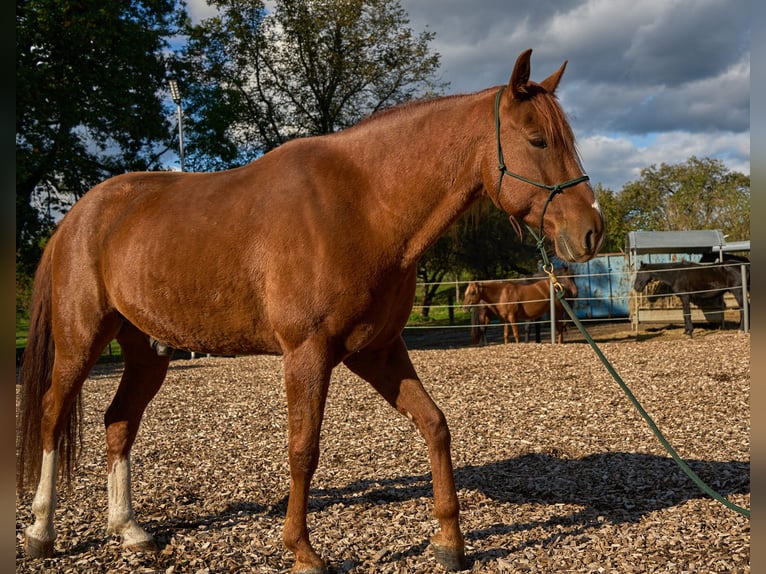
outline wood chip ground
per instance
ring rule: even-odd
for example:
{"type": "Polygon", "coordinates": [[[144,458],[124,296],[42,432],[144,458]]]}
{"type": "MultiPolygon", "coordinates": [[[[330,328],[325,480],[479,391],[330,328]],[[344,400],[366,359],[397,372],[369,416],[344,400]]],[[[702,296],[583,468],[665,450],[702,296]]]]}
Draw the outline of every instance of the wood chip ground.
{"type": "MultiPolygon", "coordinates": [[[[528,344],[411,351],[413,361],[425,385],[448,418],[452,435],[452,450],[470,571],[480,573],[542,572],[633,573],[750,572],[750,521],[706,496],[677,467],[587,344],[573,342],[562,345],[528,344]]],[[[22,556],[23,529],[31,522],[31,493],[16,497],[16,572],[190,573],[287,572],[293,559],[280,542],[288,488],[286,409],[280,357],[259,357],[173,360],[166,382],[147,410],[132,456],[134,504],[138,519],[159,541],[159,555],[124,552],[115,538],[106,535],[106,489],[103,414],[119,382],[118,365],[99,365],[84,386],[85,444],[71,492],[60,492],[55,558],[40,561],[22,556]]],[[[334,371],[322,434],[322,457],[312,485],[309,520],[314,545],[336,573],[420,573],[441,572],[427,543],[438,526],[432,515],[432,491],[426,446],[408,419],[396,413],[366,384],[342,366],[334,371]]],[[[730,330],[685,337],[650,337],[601,343],[602,350],[680,454],[707,483],[738,505],[750,508],[750,335],[730,330]]]]}

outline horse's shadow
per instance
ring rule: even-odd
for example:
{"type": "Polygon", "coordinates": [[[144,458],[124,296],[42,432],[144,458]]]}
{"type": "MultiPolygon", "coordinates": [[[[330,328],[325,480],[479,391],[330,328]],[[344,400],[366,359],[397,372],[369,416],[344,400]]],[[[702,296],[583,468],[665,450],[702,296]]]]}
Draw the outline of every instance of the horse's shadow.
{"type": "MultiPolygon", "coordinates": [[[[456,488],[479,491],[489,498],[505,503],[574,504],[591,509],[604,519],[617,523],[638,520],[645,514],[706,496],[680,469],[671,458],[635,453],[611,452],[576,459],[563,458],[548,454],[532,453],[513,458],[480,465],[459,467],[455,471],[456,488]]],[[[370,500],[399,501],[432,495],[430,474],[378,480],[374,479],[356,481],[340,488],[321,488],[311,490],[312,510],[319,510],[338,503],[349,504],[370,500]]],[[[750,488],[750,461],[734,461],[726,462],[694,460],[686,462],[703,480],[723,495],[748,493],[750,488]]]]}
{"type": "MultiPolygon", "coordinates": [[[[525,522],[522,513],[516,523],[494,523],[465,533],[467,541],[478,540],[513,532],[530,531],[541,527],[552,533],[548,539],[529,541],[520,547],[493,550],[490,556],[479,553],[470,558],[474,562],[515,553],[529,545],[546,544],[561,536],[560,526],[564,526],[569,536],[575,536],[605,523],[635,523],[649,513],[679,505],[689,500],[708,497],[680,469],[672,459],[660,456],[634,453],[612,452],[590,455],[580,459],[569,459],[547,454],[534,453],[481,465],[460,467],[455,470],[456,488],[477,491],[503,504],[576,505],[580,510],[557,514],[546,520],[525,522]]],[[[430,474],[386,480],[358,481],[338,489],[317,489],[312,492],[313,509],[317,510],[340,502],[348,504],[361,500],[397,501],[432,496],[430,474]]],[[[695,460],[686,462],[701,479],[723,496],[750,493],[750,462],[732,461],[726,462],[695,460]]],[[[407,554],[420,554],[427,545],[423,544],[411,549],[407,554]]]]}
{"type": "MultiPolygon", "coordinates": [[[[580,509],[564,509],[544,520],[525,521],[521,512],[516,523],[495,523],[465,532],[466,540],[481,540],[513,532],[532,531],[541,528],[551,536],[530,540],[516,547],[494,549],[490,552],[480,552],[469,557],[469,562],[481,562],[516,553],[527,546],[551,543],[562,536],[562,526],[566,536],[576,536],[609,522],[614,524],[638,522],[647,514],[707,496],[683,473],[672,459],[654,455],[616,452],[589,455],[580,459],[569,459],[549,454],[533,453],[485,464],[461,467],[454,470],[457,490],[478,491],[488,498],[508,504],[573,505],[580,509]]],[[[432,497],[431,474],[427,473],[386,479],[367,479],[354,481],[341,487],[311,489],[309,512],[319,512],[341,503],[347,507],[359,504],[399,502],[432,497]]],[[[233,502],[221,514],[192,517],[178,523],[146,525],[162,538],[171,536],[174,531],[204,525],[208,528],[222,528],[233,520],[246,520],[245,515],[284,516],[287,505],[286,497],[271,506],[250,502],[233,502]]],[[[686,462],[701,479],[722,495],[750,493],[750,461],[692,461],[686,462]]],[[[405,551],[386,556],[385,561],[395,561],[424,552],[429,543],[413,541],[413,546],[405,551]]]]}

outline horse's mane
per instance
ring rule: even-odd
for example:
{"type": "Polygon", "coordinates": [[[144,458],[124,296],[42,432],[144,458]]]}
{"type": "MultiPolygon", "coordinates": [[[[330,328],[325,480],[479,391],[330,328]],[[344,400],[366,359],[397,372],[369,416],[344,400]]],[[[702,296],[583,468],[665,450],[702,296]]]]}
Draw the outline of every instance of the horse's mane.
{"type": "Polygon", "coordinates": [[[526,91],[529,97],[528,101],[532,104],[542,124],[546,140],[562,147],[566,154],[579,155],[575,143],[575,137],[565,113],[554,94],[548,92],[538,84],[534,82],[529,82],[526,91]]]}
{"type": "Polygon", "coordinates": [[[476,94],[450,94],[452,95],[435,96],[427,97],[405,101],[382,109],[376,110],[361,119],[347,129],[352,129],[366,126],[371,123],[387,118],[391,116],[418,110],[425,107],[431,107],[446,102],[476,94]]]}
{"type": "MultiPolygon", "coordinates": [[[[529,82],[526,89],[527,100],[532,104],[542,124],[546,140],[562,147],[565,153],[569,154],[578,155],[575,143],[575,137],[565,113],[560,105],[556,96],[548,92],[538,84],[534,82],[529,82]]],[[[388,118],[393,115],[415,111],[423,107],[432,106],[458,99],[497,91],[502,86],[495,86],[470,94],[456,94],[411,100],[376,111],[363,118],[348,129],[367,126],[369,123],[388,118]]]]}

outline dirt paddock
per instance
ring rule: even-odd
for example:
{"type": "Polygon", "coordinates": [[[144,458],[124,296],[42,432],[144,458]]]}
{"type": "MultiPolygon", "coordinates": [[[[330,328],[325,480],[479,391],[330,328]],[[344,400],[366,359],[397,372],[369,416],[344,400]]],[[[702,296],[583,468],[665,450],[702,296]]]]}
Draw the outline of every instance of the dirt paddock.
{"type": "MultiPolygon", "coordinates": [[[[424,383],[447,416],[452,434],[452,450],[470,571],[486,573],[525,572],[750,572],[750,520],[709,499],[680,471],[591,350],[574,337],[566,344],[492,344],[482,347],[429,348],[415,337],[410,343],[413,361],[424,383]]],[[[84,385],[85,444],[71,492],[60,492],[55,559],[29,560],[21,552],[23,528],[31,522],[31,494],[16,497],[16,572],[155,572],[159,573],[286,572],[292,563],[280,540],[289,480],[286,452],[286,409],[279,356],[174,360],[165,384],[147,411],[132,455],[134,504],[138,519],[159,542],[159,555],[122,552],[117,540],[106,535],[106,489],[103,414],[118,384],[118,365],[100,365],[84,385]]],[[[323,429],[321,462],[312,485],[309,521],[315,547],[329,562],[332,572],[428,573],[441,571],[427,544],[435,529],[427,449],[414,427],[343,366],[334,371],[323,429]]],[[[674,329],[646,331],[639,337],[615,332],[603,335],[601,348],[682,457],[712,487],[740,506],[750,508],[750,336],[735,330],[696,330],[693,338],[678,336],[674,329]]]]}

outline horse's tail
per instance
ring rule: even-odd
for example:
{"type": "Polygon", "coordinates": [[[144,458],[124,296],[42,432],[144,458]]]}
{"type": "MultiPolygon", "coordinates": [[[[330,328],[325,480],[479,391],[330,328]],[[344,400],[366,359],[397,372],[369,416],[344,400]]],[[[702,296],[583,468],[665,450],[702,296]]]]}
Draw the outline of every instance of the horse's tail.
{"type": "MultiPolygon", "coordinates": [[[[16,445],[17,463],[16,470],[17,488],[20,492],[37,484],[40,478],[43,448],[41,430],[44,395],[51,385],[55,349],[52,333],[52,313],[51,250],[50,245],[45,251],[35,276],[33,292],[30,308],[30,320],[28,340],[23,356],[20,372],[20,404],[16,432],[16,445]]],[[[81,397],[79,393],[62,434],[58,446],[61,473],[69,485],[72,469],[76,460],[78,443],[81,439],[81,397]]]]}

